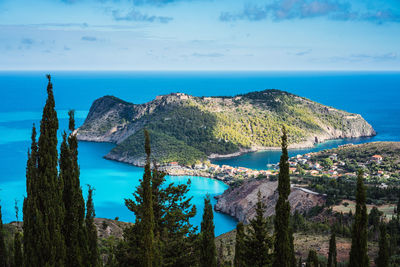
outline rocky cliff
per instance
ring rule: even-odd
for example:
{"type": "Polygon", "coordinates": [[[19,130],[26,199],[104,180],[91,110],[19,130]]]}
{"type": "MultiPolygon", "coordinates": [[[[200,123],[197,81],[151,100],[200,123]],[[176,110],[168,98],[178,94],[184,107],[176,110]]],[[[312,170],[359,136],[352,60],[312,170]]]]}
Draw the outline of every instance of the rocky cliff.
{"type": "MultiPolygon", "coordinates": [[[[261,180],[256,180],[246,181],[241,185],[237,187],[227,189],[222,195],[215,197],[218,199],[214,210],[228,214],[243,222],[248,223],[255,215],[255,207],[258,199],[257,195],[259,190],[261,192],[262,200],[266,207],[264,215],[266,217],[275,214],[275,208],[278,198],[278,192],[276,191],[278,183],[277,181],[271,181],[265,179],[261,180]]],[[[292,213],[296,210],[302,213],[310,210],[313,206],[322,205],[325,203],[325,196],[300,188],[292,188],[289,197],[292,213]]]]}
{"type": "Polygon", "coordinates": [[[95,100],[83,125],[77,131],[78,140],[115,143],[118,145],[106,156],[112,159],[141,165],[144,157],[144,150],[142,144],[142,129],[146,128],[152,131],[154,138],[152,146],[157,153],[153,154],[161,162],[177,161],[182,164],[191,164],[209,157],[216,157],[246,151],[252,151],[278,147],[283,124],[287,127],[290,147],[306,147],[330,139],[359,137],[376,135],[374,130],[359,114],[353,114],[330,107],[322,105],[302,97],[278,90],[266,90],[232,97],[196,97],[179,93],[159,96],[154,100],[144,104],[132,104],[111,96],[106,96],[95,100]]]}

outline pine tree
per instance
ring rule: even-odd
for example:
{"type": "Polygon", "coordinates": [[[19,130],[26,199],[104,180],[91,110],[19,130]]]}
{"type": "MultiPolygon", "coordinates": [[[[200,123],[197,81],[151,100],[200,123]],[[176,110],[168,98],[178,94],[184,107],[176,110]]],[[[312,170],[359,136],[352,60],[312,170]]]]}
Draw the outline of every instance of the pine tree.
{"type": "Polygon", "coordinates": [[[214,230],[213,216],[213,212],[210,197],[208,194],[204,200],[204,209],[203,218],[201,223],[200,244],[200,267],[217,267],[216,256],[216,250],[214,230]]]}
{"type": "Polygon", "coordinates": [[[246,252],[245,241],[244,224],[241,222],[239,222],[236,227],[236,242],[235,247],[234,266],[237,267],[243,267],[247,265],[245,265],[246,259],[246,252]]]}
{"type": "Polygon", "coordinates": [[[290,206],[288,199],[290,192],[290,182],[289,169],[287,145],[287,136],[285,127],[283,128],[282,143],[282,153],[279,164],[280,170],[278,180],[278,189],[279,197],[275,208],[276,212],[275,221],[275,234],[274,257],[273,267],[288,267],[292,266],[294,261],[293,238],[289,228],[290,206]]]}
{"type": "Polygon", "coordinates": [[[356,198],[356,209],[353,227],[352,230],[352,243],[351,247],[350,254],[349,266],[360,267],[365,267],[369,266],[369,259],[367,253],[367,227],[368,221],[366,203],[366,195],[365,188],[363,182],[363,172],[360,170],[358,173],[357,181],[356,198]]]}
{"type": "Polygon", "coordinates": [[[336,237],[334,232],[332,232],[329,243],[328,263],[327,267],[337,267],[337,254],[336,241],[336,237]]]}
{"type": "Polygon", "coordinates": [[[17,267],[23,266],[23,257],[22,252],[21,237],[21,233],[17,232],[16,232],[14,236],[14,266],[17,267]]]}
{"type": "MultiPolygon", "coordinates": [[[[187,184],[173,185],[175,184],[164,185],[166,174],[158,170],[157,164],[154,160],[151,176],[151,183],[154,220],[154,255],[153,266],[194,266],[198,261],[198,256],[195,247],[197,228],[190,223],[190,219],[194,217],[196,213],[196,207],[190,204],[192,197],[187,196],[191,182],[189,180],[187,184]]],[[[136,223],[124,231],[124,236],[125,240],[118,245],[116,256],[120,266],[130,266],[143,265],[144,252],[143,233],[144,201],[143,179],[133,194],[134,199],[125,199],[125,203],[129,210],[135,213],[136,219],[136,223]]],[[[146,143],[149,139],[144,138],[146,143]]]]}
{"type": "Polygon", "coordinates": [[[386,226],[384,223],[381,223],[380,227],[380,231],[379,248],[378,256],[375,261],[377,267],[388,267],[389,265],[389,245],[387,237],[386,226]]]}
{"type": "Polygon", "coordinates": [[[310,250],[308,256],[306,264],[306,267],[318,267],[319,265],[318,257],[316,251],[314,250],[310,250]]]}
{"type": "Polygon", "coordinates": [[[1,205],[0,207],[0,267],[6,267],[7,265],[6,258],[7,260],[7,255],[5,243],[4,231],[3,227],[2,218],[1,205]]]}
{"type": "Polygon", "coordinates": [[[97,230],[94,221],[95,213],[93,201],[93,188],[88,185],[88,196],[86,204],[86,215],[85,222],[87,237],[88,251],[86,261],[86,266],[96,267],[100,265],[100,261],[97,240],[97,230]]]}
{"type": "Polygon", "coordinates": [[[54,99],[52,84],[50,75],[47,75],[48,81],[47,92],[48,96],[43,111],[40,128],[40,134],[38,142],[37,155],[32,151],[28,158],[27,175],[27,197],[24,202],[24,221],[27,220],[27,226],[24,225],[24,232],[26,229],[27,242],[24,241],[24,250],[27,266],[64,266],[66,254],[64,238],[62,234],[62,227],[64,216],[64,208],[62,198],[62,191],[63,181],[59,179],[57,167],[58,163],[57,138],[58,122],[54,99]],[[30,255],[35,255],[31,258],[30,259],[30,255]]]}
{"type": "Polygon", "coordinates": [[[270,251],[271,243],[271,239],[268,234],[268,231],[266,219],[264,217],[265,206],[262,200],[261,194],[259,190],[258,195],[258,199],[255,210],[256,214],[254,218],[250,220],[248,228],[248,232],[245,236],[245,245],[246,251],[245,256],[246,266],[256,266],[260,267],[269,265],[271,262],[271,256],[270,251]]]}
{"type": "Polygon", "coordinates": [[[78,144],[76,136],[73,132],[75,127],[74,112],[70,110],[69,115],[69,128],[71,132],[68,138],[66,133],[64,131],[60,152],[60,176],[64,182],[63,189],[63,200],[65,208],[65,215],[64,219],[63,230],[67,251],[66,266],[83,266],[84,264],[85,253],[87,252],[87,247],[85,235],[84,221],[85,217],[85,205],[80,185],[79,174],[79,168],[77,160],[78,150],[78,144]]]}

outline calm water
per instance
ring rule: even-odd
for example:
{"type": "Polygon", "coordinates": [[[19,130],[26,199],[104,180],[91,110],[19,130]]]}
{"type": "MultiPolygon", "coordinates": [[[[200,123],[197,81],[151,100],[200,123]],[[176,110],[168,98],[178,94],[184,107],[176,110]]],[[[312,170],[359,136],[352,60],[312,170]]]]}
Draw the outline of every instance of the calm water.
{"type": "MultiPolygon", "coordinates": [[[[290,151],[291,155],[334,147],[340,144],[384,140],[400,141],[400,73],[345,72],[236,72],[232,73],[224,72],[166,72],[162,73],[152,72],[53,72],[53,79],[57,108],[60,119],[60,129],[65,129],[67,125],[66,110],[72,108],[77,110],[77,125],[82,123],[92,102],[103,95],[111,94],[134,103],[142,103],[153,99],[156,95],[174,92],[183,92],[199,96],[232,95],[270,88],[282,89],[311,99],[320,103],[360,114],[371,123],[378,133],[376,137],[366,139],[330,141],[311,149],[290,151]]],[[[32,123],[38,124],[45,99],[46,80],[43,72],[0,72],[0,96],[3,100],[0,106],[0,196],[4,222],[15,220],[14,201],[17,200],[20,208],[19,217],[22,216],[21,205],[25,190],[25,167],[32,123]]],[[[106,160],[102,158],[113,145],[79,142],[79,161],[81,169],[81,183],[85,190],[85,184],[90,184],[96,188],[94,200],[98,217],[114,218],[118,216],[120,220],[133,221],[133,216],[124,206],[124,198],[130,197],[142,174],[142,169],[106,160]]],[[[190,193],[194,198],[193,203],[198,207],[198,213],[192,222],[197,225],[201,222],[203,198],[206,193],[213,195],[221,193],[228,187],[222,183],[211,179],[199,177],[190,177],[192,184],[190,193]]],[[[276,163],[279,159],[280,151],[267,151],[247,154],[237,158],[216,161],[217,163],[256,168],[265,168],[267,163],[276,163]]],[[[236,221],[226,215],[215,213],[216,235],[226,232],[235,227],[236,221]]],[[[189,177],[169,177],[168,182],[185,183],[189,177]]]]}

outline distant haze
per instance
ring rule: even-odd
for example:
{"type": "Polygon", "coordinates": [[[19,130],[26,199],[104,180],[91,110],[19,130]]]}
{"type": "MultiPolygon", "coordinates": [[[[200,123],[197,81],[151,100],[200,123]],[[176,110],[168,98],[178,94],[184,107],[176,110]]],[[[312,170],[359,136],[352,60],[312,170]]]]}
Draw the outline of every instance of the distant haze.
{"type": "Polygon", "coordinates": [[[0,70],[400,70],[400,1],[395,0],[214,0],[36,0],[33,5],[31,0],[0,0],[0,70]]]}

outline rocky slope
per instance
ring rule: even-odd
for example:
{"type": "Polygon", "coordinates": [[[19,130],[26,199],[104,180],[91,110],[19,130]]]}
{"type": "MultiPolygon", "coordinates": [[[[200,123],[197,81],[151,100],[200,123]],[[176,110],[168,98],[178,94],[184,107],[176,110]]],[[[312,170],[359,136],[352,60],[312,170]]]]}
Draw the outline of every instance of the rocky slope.
{"type": "Polygon", "coordinates": [[[196,97],[180,93],[158,96],[154,100],[144,104],[132,104],[111,96],[106,96],[95,100],[83,125],[77,131],[78,140],[115,143],[118,145],[106,156],[112,159],[139,165],[143,164],[144,153],[142,143],[142,129],[146,128],[152,131],[152,135],[156,137],[152,144],[154,155],[160,163],[174,161],[186,165],[201,161],[208,157],[215,157],[249,151],[278,147],[281,133],[281,129],[283,125],[287,126],[290,147],[306,147],[329,139],[358,137],[376,135],[374,130],[359,114],[353,114],[322,105],[307,99],[285,92],[277,90],[266,90],[232,97],[196,97]],[[191,153],[184,153],[190,149],[191,153]]]}
{"type": "MultiPolygon", "coordinates": [[[[218,199],[214,210],[228,214],[243,222],[248,223],[255,215],[255,209],[258,191],[261,191],[262,200],[266,207],[264,215],[266,217],[273,215],[275,212],[275,208],[278,198],[277,186],[279,182],[275,181],[270,181],[266,179],[261,180],[252,180],[246,181],[241,185],[237,187],[227,189],[222,195],[215,197],[218,199]]],[[[292,213],[296,210],[300,212],[309,211],[313,206],[322,205],[325,203],[325,197],[307,190],[300,188],[292,188],[289,197],[292,213]]]]}

